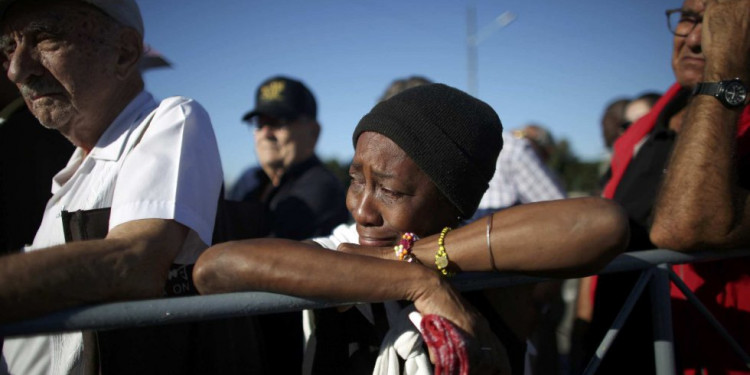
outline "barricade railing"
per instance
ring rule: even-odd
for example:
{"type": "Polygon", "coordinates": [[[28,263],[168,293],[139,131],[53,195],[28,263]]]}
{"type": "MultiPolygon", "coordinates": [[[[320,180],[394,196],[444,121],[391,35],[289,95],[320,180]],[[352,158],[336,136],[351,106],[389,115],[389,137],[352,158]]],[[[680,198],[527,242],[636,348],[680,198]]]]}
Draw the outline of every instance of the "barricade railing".
{"type": "Polygon", "coordinates": [[[640,296],[647,286],[650,288],[650,299],[652,312],[653,340],[655,375],[671,375],[676,374],[671,306],[670,282],[673,282],[686,298],[701,314],[716,331],[730,346],[737,356],[741,358],[746,367],[750,370],[750,357],[732,336],[709,311],[675,272],[671,269],[670,265],[734,258],[750,255],[750,250],[739,250],[715,252],[708,252],[685,254],[662,250],[640,252],[640,254],[649,254],[650,260],[657,260],[656,264],[643,268],[635,284],[607,333],[606,333],[584,371],[584,375],[594,375],[604,357],[615,339],[640,296]],[[651,259],[650,255],[658,253],[664,256],[663,260],[658,256],[651,259]]]}
{"type": "MultiPolygon", "coordinates": [[[[319,308],[356,303],[351,301],[329,301],[308,299],[263,292],[240,292],[215,295],[157,299],[110,303],[69,309],[41,317],[0,326],[0,337],[83,330],[101,330],[180,323],[319,308]]],[[[649,285],[653,298],[655,339],[654,347],[658,375],[675,374],[669,292],[669,280],[674,281],[687,297],[707,318],[750,368],[750,358],[670,269],[668,265],[727,259],[750,256],[750,250],[733,250],[729,251],[682,253],[669,250],[651,250],[621,254],[602,270],[600,274],[628,271],[643,270],[640,278],[586,369],[584,374],[593,374],[619,331],[641,292],[649,285]]],[[[538,282],[547,279],[506,273],[475,272],[460,274],[452,280],[459,290],[469,291],[538,282]]]]}

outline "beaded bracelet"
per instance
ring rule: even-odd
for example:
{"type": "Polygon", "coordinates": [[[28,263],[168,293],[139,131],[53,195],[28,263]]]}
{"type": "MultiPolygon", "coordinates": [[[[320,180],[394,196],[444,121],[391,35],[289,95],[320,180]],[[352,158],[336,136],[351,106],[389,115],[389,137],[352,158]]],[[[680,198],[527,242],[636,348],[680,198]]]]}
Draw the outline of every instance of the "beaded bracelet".
{"type": "Polygon", "coordinates": [[[396,256],[399,260],[406,261],[411,263],[416,261],[416,259],[411,252],[413,244],[418,238],[414,233],[410,232],[405,232],[402,236],[397,245],[394,246],[394,251],[396,256]]]}
{"type": "Polygon", "coordinates": [[[435,264],[438,270],[444,275],[450,277],[455,274],[447,269],[450,263],[445,247],[445,238],[447,234],[452,228],[448,227],[444,227],[441,233],[438,240],[438,250],[435,256],[435,264]]]}

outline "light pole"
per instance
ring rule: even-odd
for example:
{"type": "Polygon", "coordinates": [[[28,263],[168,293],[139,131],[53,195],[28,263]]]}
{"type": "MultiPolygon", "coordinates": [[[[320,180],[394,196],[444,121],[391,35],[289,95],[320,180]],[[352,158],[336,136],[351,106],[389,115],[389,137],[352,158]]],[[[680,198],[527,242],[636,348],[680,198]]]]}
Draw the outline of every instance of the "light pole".
{"type": "Polygon", "coordinates": [[[467,52],[468,74],[468,92],[472,95],[476,97],[478,93],[478,84],[477,80],[478,70],[478,55],[477,46],[494,32],[506,26],[515,20],[517,16],[513,13],[506,11],[496,17],[494,21],[487,25],[477,32],[476,19],[476,9],[471,5],[467,7],[467,52]]]}

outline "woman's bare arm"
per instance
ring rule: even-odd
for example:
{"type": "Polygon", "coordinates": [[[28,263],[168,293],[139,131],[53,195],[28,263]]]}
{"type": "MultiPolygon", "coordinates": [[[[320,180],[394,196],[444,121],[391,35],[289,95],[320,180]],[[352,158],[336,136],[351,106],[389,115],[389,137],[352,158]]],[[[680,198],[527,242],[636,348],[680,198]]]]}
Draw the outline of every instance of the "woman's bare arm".
{"type": "Polygon", "coordinates": [[[473,335],[480,333],[478,315],[466,305],[458,293],[434,271],[416,264],[343,253],[325,249],[314,243],[279,239],[254,239],[224,243],[212,247],[199,258],[193,273],[197,288],[203,294],[223,293],[237,291],[265,291],[305,297],[347,302],[377,302],[389,300],[412,300],[422,314],[438,314],[450,320],[462,329],[473,335]]]}
{"type": "MultiPolygon", "coordinates": [[[[616,203],[600,198],[578,198],[526,204],[494,213],[491,220],[490,243],[495,269],[505,272],[516,272],[531,275],[551,277],[578,277],[594,273],[626,248],[629,237],[629,229],[627,219],[623,211],[616,203]]],[[[463,271],[493,271],[487,243],[487,218],[482,218],[472,223],[447,233],[445,240],[445,248],[451,263],[463,271]]],[[[426,266],[435,269],[435,254],[438,249],[438,234],[418,240],[414,245],[413,254],[426,266]]],[[[386,259],[394,259],[394,251],[390,248],[367,249],[354,245],[345,244],[339,247],[344,252],[365,254],[386,259]]]]}

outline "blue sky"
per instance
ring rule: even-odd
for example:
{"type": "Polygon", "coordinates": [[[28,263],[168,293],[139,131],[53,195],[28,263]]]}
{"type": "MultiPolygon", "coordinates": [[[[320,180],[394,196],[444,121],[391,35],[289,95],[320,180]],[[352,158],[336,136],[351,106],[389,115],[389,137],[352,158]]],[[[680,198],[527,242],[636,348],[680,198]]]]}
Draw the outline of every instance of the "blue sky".
{"type": "Polygon", "coordinates": [[[532,121],[548,127],[556,138],[568,138],[577,154],[586,160],[600,157],[605,152],[598,125],[604,106],[616,96],[634,96],[649,90],[664,91],[674,80],[670,66],[671,40],[663,10],[680,7],[680,1],[622,0],[537,1],[385,0],[215,0],[209,1],[137,0],[144,16],[146,41],[173,63],[173,68],[151,70],[145,74],[147,87],[157,98],[179,95],[195,98],[209,111],[216,131],[226,178],[230,184],[244,168],[257,164],[250,130],[239,118],[253,106],[254,91],[263,80],[279,73],[303,80],[317,96],[322,133],[318,146],[319,156],[347,161],[354,155],[350,136],[359,119],[370,109],[392,79],[418,74],[467,91],[467,6],[476,8],[479,29],[507,10],[518,17],[506,27],[496,31],[478,45],[478,97],[492,106],[498,113],[506,129],[514,129],[532,121]]]}

